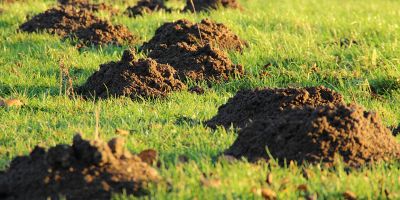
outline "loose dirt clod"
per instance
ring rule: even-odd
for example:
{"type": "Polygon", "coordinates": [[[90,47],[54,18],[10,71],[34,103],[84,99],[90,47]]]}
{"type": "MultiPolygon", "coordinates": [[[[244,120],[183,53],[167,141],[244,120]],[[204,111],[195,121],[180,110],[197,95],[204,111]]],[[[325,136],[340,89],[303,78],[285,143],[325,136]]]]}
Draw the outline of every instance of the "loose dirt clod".
{"type": "Polygon", "coordinates": [[[153,12],[157,12],[163,10],[167,12],[171,12],[171,9],[167,8],[164,3],[164,0],[140,0],[135,6],[129,7],[127,9],[125,13],[129,15],[127,16],[134,17],[141,16],[145,14],[148,14],[153,12]]]}
{"type": "Polygon", "coordinates": [[[60,35],[65,38],[78,38],[78,47],[84,46],[113,44],[118,45],[134,43],[135,38],[126,27],[118,25],[114,27],[109,21],[104,21],[95,16],[89,11],[82,9],[76,9],[71,6],[64,7],[53,8],[35,16],[20,26],[20,30],[27,32],[37,32],[46,31],[52,34],[60,35]]]}
{"type": "Polygon", "coordinates": [[[144,162],[137,156],[130,153],[124,149],[123,142],[119,139],[113,139],[108,144],[100,140],[83,140],[80,135],[75,135],[72,146],[60,144],[47,150],[37,146],[29,155],[16,157],[11,163],[10,167],[5,171],[0,173],[0,198],[5,199],[58,199],[61,197],[68,199],[110,199],[112,194],[125,192],[128,194],[143,195],[148,192],[146,188],[149,183],[155,183],[159,181],[160,177],[157,171],[144,162]]]}
{"type": "Polygon", "coordinates": [[[185,43],[179,43],[175,45],[162,45],[150,52],[148,56],[160,63],[172,65],[177,70],[178,78],[181,80],[190,79],[196,81],[206,80],[213,81],[227,80],[231,77],[244,75],[244,70],[242,66],[233,64],[224,52],[216,48],[214,48],[208,44],[203,46],[195,45],[189,45],[185,43]]]}
{"type": "Polygon", "coordinates": [[[186,7],[185,5],[184,11],[188,11],[192,12],[196,11],[198,12],[202,11],[206,11],[214,9],[215,10],[219,8],[231,8],[236,9],[240,8],[240,6],[237,2],[236,0],[187,0],[186,3],[186,7]],[[194,9],[193,7],[194,5],[194,9]]]}
{"type": "Polygon", "coordinates": [[[152,59],[140,59],[137,61],[134,60],[134,53],[130,51],[125,51],[120,62],[111,62],[106,64],[100,65],[100,70],[96,72],[90,77],[84,85],[78,88],[78,92],[88,97],[107,98],[113,96],[126,96],[136,100],[138,97],[151,98],[165,97],[168,93],[186,88],[186,86],[180,81],[174,78],[176,71],[171,66],[164,64],[160,64],[152,59]]]}
{"type": "Polygon", "coordinates": [[[268,88],[264,89],[246,90],[241,90],[224,105],[219,108],[218,114],[208,121],[206,122],[207,126],[214,128],[217,126],[223,126],[228,129],[232,125],[237,128],[244,128],[253,121],[259,119],[263,119],[276,117],[280,117],[280,114],[285,110],[291,108],[299,108],[306,105],[314,107],[331,103],[336,104],[343,103],[343,97],[338,93],[322,86],[317,87],[311,87],[299,89],[292,88],[284,89],[272,89],[268,88]]]}
{"type": "Polygon", "coordinates": [[[194,93],[200,95],[204,94],[205,93],[205,89],[199,86],[194,86],[188,89],[188,91],[192,93],[194,93]]]}
{"type": "Polygon", "coordinates": [[[206,19],[203,20],[199,23],[193,23],[187,20],[182,19],[175,22],[166,23],[157,29],[155,35],[149,42],[145,42],[142,47],[142,51],[151,51],[157,49],[161,46],[166,46],[175,45],[178,43],[184,42],[190,45],[198,45],[203,46],[209,44],[214,47],[218,47],[222,49],[242,51],[245,46],[247,46],[247,42],[241,39],[231,31],[224,25],[220,23],[216,23],[210,20],[206,19]]]}
{"type": "Polygon", "coordinates": [[[390,130],[383,126],[380,119],[377,114],[365,111],[360,106],[339,104],[341,105],[328,104],[316,108],[308,106],[306,107],[289,109],[279,114],[279,117],[273,118],[267,117],[263,118],[259,118],[250,125],[239,132],[239,136],[234,143],[225,153],[238,158],[244,157],[251,161],[255,161],[261,159],[269,159],[266,148],[274,158],[278,159],[280,163],[294,161],[300,164],[305,162],[314,163],[322,162],[332,166],[339,158],[343,159],[345,164],[352,167],[358,167],[368,163],[380,161],[387,161],[400,158],[400,146],[391,134],[390,130]]]}

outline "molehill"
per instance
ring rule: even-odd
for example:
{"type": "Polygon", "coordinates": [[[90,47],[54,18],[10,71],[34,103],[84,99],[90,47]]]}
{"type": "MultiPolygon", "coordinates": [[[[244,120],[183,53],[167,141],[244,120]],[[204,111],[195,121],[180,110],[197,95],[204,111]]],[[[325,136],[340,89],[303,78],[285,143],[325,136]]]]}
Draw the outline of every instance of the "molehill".
{"type": "Polygon", "coordinates": [[[266,148],[272,157],[279,160],[280,163],[294,161],[301,164],[305,162],[312,163],[317,163],[321,162],[329,166],[334,165],[340,158],[347,166],[354,167],[359,167],[364,165],[382,161],[387,161],[400,158],[400,146],[391,134],[390,130],[383,126],[380,119],[377,114],[366,111],[357,105],[331,104],[315,107],[308,106],[301,108],[295,108],[286,110],[274,118],[266,117],[259,118],[252,123],[247,127],[241,130],[234,144],[224,153],[239,158],[244,157],[251,161],[256,161],[262,159],[269,159],[266,148]]]}
{"type": "Polygon", "coordinates": [[[270,88],[250,90],[241,90],[225,104],[219,107],[217,115],[206,122],[207,126],[214,128],[221,126],[228,128],[232,125],[237,128],[243,128],[249,125],[253,120],[280,117],[281,113],[287,109],[298,108],[304,107],[306,105],[314,107],[322,105],[326,105],[330,103],[335,104],[343,103],[343,97],[338,93],[328,88],[321,86],[317,87],[310,87],[297,89],[295,88],[273,89],[270,88]]]}
{"type": "Polygon", "coordinates": [[[118,25],[114,27],[110,22],[102,20],[97,17],[89,11],[84,9],[77,9],[71,6],[60,6],[62,7],[52,8],[35,16],[20,26],[19,29],[25,32],[30,32],[28,33],[45,31],[51,34],[59,35],[65,38],[78,39],[78,47],[94,45],[106,45],[111,44],[120,45],[133,43],[136,39],[125,26],[118,25]]]}
{"type": "Polygon", "coordinates": [[[177,72],[171,66],[164,64],[160,64],[151,58],[135,60],[134,52],[130,50],[124,51],[121,61],[113,62],[101,65],[99,70],[89,77],[86,83],[77,89],[77,91],[87,97],[107,98],[113,96],[126,96],[135,99],[142,97],[147,98],[154,98],[165,97],[169,92],[185,89],[186,85],[174,77],[177,72]]]}
{"type": "Polygon", "coordinates": [[[83,140],[80,135],[76,135],[73,140],[73,145],[68,145],[60,144],[47,150],[37,146],[28,156],[20,156],[13,159],[10,166],[7,170],[0,172],[0,195],[1,199],[48,199],[46,198],[57,199],[64,197],[69,200],[80,199],[110,199],[112,194],[125,192],[128,194],[141,195],[148,194],[147,187],[149,183],[156,183],[161,180],[157,171],[148,164],[142,161],[140,157],[131,153],[124,149],[124,141],[119,138],[112,139],[107,143],[100,140],[83,140]]]}

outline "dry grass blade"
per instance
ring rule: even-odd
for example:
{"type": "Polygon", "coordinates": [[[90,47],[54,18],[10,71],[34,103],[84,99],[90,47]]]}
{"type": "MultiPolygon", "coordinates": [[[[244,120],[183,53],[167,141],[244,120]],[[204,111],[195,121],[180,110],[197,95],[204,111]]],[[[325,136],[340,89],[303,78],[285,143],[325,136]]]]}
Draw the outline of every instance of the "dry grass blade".
{"type": "Polygon", "coordinates": [[[60,78],[60,84],[59,93],[60,97],[64,92],[64,95],[75,97],[75,93],[73,87],[73,81],[69,73],[69,68],[65,66],[63,59],[62,58],[59,62],[60,78]]]}

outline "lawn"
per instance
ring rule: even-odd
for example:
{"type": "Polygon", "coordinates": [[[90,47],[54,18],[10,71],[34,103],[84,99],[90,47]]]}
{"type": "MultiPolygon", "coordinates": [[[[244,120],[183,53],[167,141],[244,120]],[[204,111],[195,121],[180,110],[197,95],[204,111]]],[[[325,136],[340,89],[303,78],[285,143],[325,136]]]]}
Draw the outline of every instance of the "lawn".
{"type": "MultiPolygon", "coordinates": [[[[275,162],[252,164],[242,160],[230,162],[217,157],[232,144],[238,133],[220,128],[213,130],[202,124],[216,114],[219,106],[223,104],[240,89],[262,87],[297,87],[323,85],[342,93],[348,103],[355,102],[370,110],[378,112],[386,126],[397,126],[400,119],[400,23],[400,2],[393,0],[331,0],[327,1],[309,0],[240,0],[243,10],[222,10],[194,14],[174,12],[170,13],[161,12],[136,18],[130,18],[124,15],[112,16],[104,12],[97,14],[117,24],[124,24],[141,39],[137,46],[153,37],[155,29],[164,23],[184,18],[195,21],[207,18],[223,23],[250,44],[242,53],[230,52],[231,61],[244,65],[247,74],[244,78],[211,85],[202,96],[185,91],[174,92],[165,99],[145,99],[133,101],[127,98],[114,98],[96,101],[70,98],[60,89],[59,65],[62,61],[69,69],[75,86],[81,85],[103,63],[119,60],[123,51],[129,47],[110,46],[102,48],[90,48],[78,51],[71,42],[45,33],[30,34],[17,31],[19,25],[25,21],[27,16],[39,13],[55,5],[55,0],[29,0],[10,4],[0,3],[0,62],[0,98],[19,98],[26,104],[19,108],[0,108],[0,169],[5,169],[15,156],[26,154],[36,145],[48,147],[61,143],[71,143],[73,135],[80,131],[86,138],[93,138],[96,122],[94,112],[99,109],[100,138],[108,139],[117,136],[115,129],[129,130],[130,134],[126,138],[128,150],[135,152],[150,148],[158,150],[161,165],[158,170],[166,183],[151,186],[151,194],[141,198],[162,199],[261,199],[260,190],[267,188],[275,192],[279,200],[304,198],[333,199],[344,198],[345,191],[353,193],[360,199],[400,199],[400,162],[392,164],[383,164],[351,170],[339,166],[334,169],[322,169],[317,166],[298,166],[294,164],[279,166],[275,162]],[[181,162],[181,157],[186,157],[189,162],[181,162]],[[274,178],[267,183],[267,174],[274,178]]],[[[109,0],[122,12],[128,4],[109,0]]],[[[172,0],[167,3],[177,8],[183,6],[183,1],[172,0]]],[[[128,199],[134,196],[118,195],[115,199],[128,199]]],[[[205,87],[207,83],[198,83],[205,87]]]]}

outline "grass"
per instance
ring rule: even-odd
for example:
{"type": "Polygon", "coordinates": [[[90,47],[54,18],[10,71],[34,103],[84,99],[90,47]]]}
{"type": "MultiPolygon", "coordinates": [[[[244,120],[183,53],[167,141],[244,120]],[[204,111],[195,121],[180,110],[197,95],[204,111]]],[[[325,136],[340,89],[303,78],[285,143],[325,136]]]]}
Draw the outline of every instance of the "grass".
{"type": "MultiPolygon", "coordinates": [[[[348,172],[345,168],[339,166],[334,170],[322,170],[316,166],[295,166],[279,167],[272,163],[256,165],[242,161],[234,162],[218,161],[217,156],[230,146],[237,136],[234,131],[220,129],[213,131],[201,123],[216,114],[218,108],[241,88],[307,86],[325,85],[343,94],[347,102],[355,102],[379,113],[385,125],[396,126],[400,119],[400,94],[397,80],[400,74],[400,45],[398,39],[400,35],[398,20],[400,16],[400,4],[392,0],[331,0],[327,1],[309,0],[272,0],[240,0],[245,11],[229,10],[215,11],[196,15],[184,13],[157,13],[134,19],[123,16],[111,16],[100,12],[101,17],[126,25],[131,31],[140,36],[142,42],[152,37],[156,28],[165,22],[185,18],[196,21],[206,17],[225,24],[251,45],[243,54],[229,53],[234,63],[241,63],[249,74],[246,78],[215,85],[200,96],[186,92],[176,92],[164,100],[150,100],[134,101],[124,98],[104,100],[96,102],[71,99],[59,93],[59,60],[63,58],[65,65],[69,67],[75,84],[80,85],[103,63],[119,59],[125,47],[107,47],[100,49],[93,48],[80,52],[67,41],[61,41],[58,37],[46,34],[30,34],[17,32],[18,25],[25,21],[25,16],[41,12],[54,5],[54,1],[29,0],[23,3],[0,4],[4,11],[0,16],[0,96],[4,98],[16,97],[24,101],[26,106],[19,108],[0,108],[0,168],[4,169],[14,156],[28,153],[35,145],[52,146],[58,143],[70,143],[75,132],[82,132],[86,138],[94,138],[95,120],[94,114],[96,107],[100,106],[100,136],[105,139],[114,138],[116,128],[130,130],[130,135],[126,137],[129,149],[135,153],[150,147],[159,151],[162,165],[158,172],[171,184],[162,184],[152,187],[150,196],[145,198],[162,199],[258,199],[262,196],[252,193],[254,189],[269,188],[276,192],[279,199],[294,199],[303,198],[316,193],[320,199],[343,199],[342,192],[351,191],[361,199],[373,199],[400,198],[400,163],[378,165],[348,172]],[[220,181],[217,188],[201,185],[201,176],[220,181]],[[267,70],[268,76],[258,76],[266,64],[271,64],[267,70]],[[273,183],[269,186],[265,180],[268,173],[273,174],[273,183]],[[298,191],[297,186],[307,184],[308,193],[298,191]],[[188,157],[189,163],[177,162],[180,155],[188,157]],[[339,45],[343,40],[353,40],[357,42],[350,45],[339,45]],[[372,94],[371,87],[379,88],[379,98],[372,94]],[[304,169],[311,175],[307,180],[303,175],[304,169]]],[[[116,199],[135,198],[119,194],[116,199]]],[[[172,5],[179,7],[183,2],[171,1],[172,5]]],[[[113,1],[116,6],[123,9],[123,3],[113,1]]]]}

